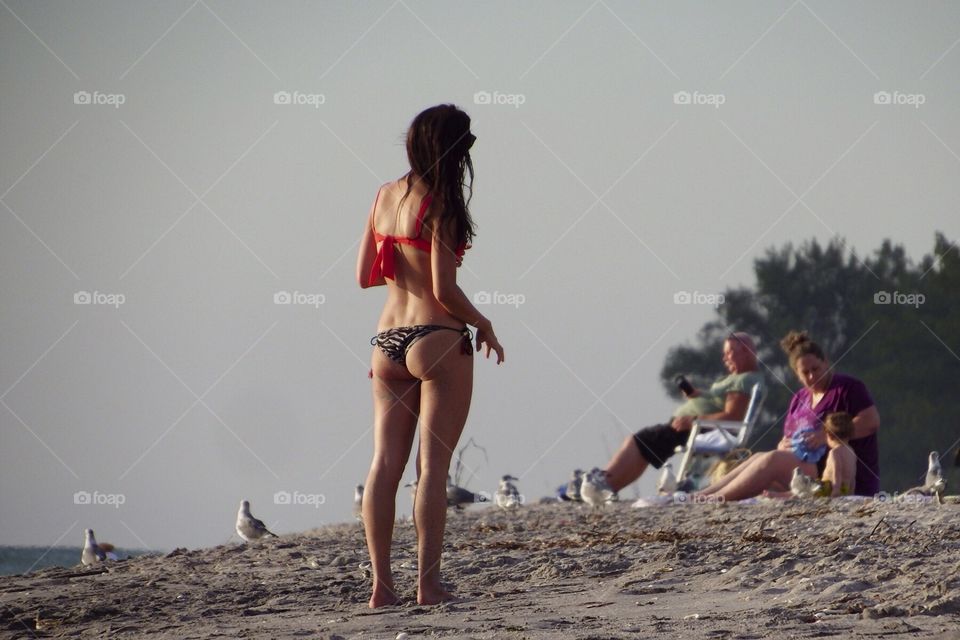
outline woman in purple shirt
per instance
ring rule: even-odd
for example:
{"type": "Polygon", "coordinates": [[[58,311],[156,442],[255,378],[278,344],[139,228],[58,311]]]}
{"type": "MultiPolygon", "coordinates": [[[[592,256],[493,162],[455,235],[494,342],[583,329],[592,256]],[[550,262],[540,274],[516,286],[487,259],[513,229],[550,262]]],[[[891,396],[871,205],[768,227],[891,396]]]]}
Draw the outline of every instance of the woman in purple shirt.
{"type": "Polygon", "coordinates": [[[793,470],[797,468],[810,477],[817,478],[825,462],[826,444],[823,421],[829,413],[846,412],[853,416],[854,434],[849,443],[857,457],[857,466],[855,494],[872,496],[879,492],[879,474],[877,432],[879,425],[879,414],[865,385],[858,379],[833,371],[822,349],[803,332],[791,331],[781,342],[790,364],[803,386],[792,398],[785,420],[784,434],[776,450],[753,455],[745,462],[701,493],[720,496],[727,500],[739,500],[759,495],[763,490],[788,491],[793,470]]]}

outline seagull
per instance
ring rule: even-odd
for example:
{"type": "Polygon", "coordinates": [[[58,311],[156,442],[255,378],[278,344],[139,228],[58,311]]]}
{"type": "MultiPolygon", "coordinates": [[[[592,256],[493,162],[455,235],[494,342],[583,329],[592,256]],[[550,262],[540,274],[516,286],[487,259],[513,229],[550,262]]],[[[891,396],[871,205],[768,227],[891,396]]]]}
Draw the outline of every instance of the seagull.
{"type": "Polygon", "coordinates": [[[611,502],[618,500],[618,495],[610,486],[606,478],[606,473],[595,466],[585,477],[581,486],[581,497],[583,501],[594,507],[599,507],[611,502]]]}
{"type": "Polygon", "coordinates": [[[410,482],[403,485],[410,488],[411,500],[415,504],[417,491],[418,479],[415,479],[410,482]]]}
{"type": "Polygon", "coordinates": [[[362,505],[364,490],[364,486],[361,484],[357,484],[355,490],[353,508],[353,514],[355,519],[362,522],[362,505]]]}
{"type": "Polygon", "coordinates": [[[278,537],[268,530],[262,521],[253,517],[250,512],[250,506],[248,500],[242,500],[238,512],[236,526],[236,530],[238,534],[243,540],[248,542],[265,537],[278,537]]]}
{"type": "Polygon", "coordinates": [[[87,566],[107,560],[107,554],[98,545],[94,535],[94,531],[89,528],[85,530],[85,542],[81,557],[81,561],[83,565],[87,566]]]}
{"type": "Polygon", "coordinates": [[[942,496],[945,490],[946,485],[946,481],[943,476],[938,452],[934,451],[929,454],[928,470],[926,476],[926,482],[921,492],[927,495],[931,495],[936,497],[938,504],[942,504],[942,496]]]}
{"type": "Polygon", "coordinates": [[[799,467],[794,469],[790,484],[790,490],[793,497],[804,499],[812,497],[817,489],[815,481],[810,477],[803,473],[799,467]]]}
{"type": "Polygon", "coordinates": [[[677,491],[677,478],[673,472],[671,463],[668,462],[663,465],[663,470],[657,484],[658,492],[663,495],[671,495],[677,491]]]}
{"type": "Polygon", "coordinates": [[[517,487],[512,483],[519,480],[511,475],[504,475],[501,479],[499,486],[495,494],[495,502],[498,507],[506,509],[510,509],[520,506],[522,499],[517,487]]]}
{"type": "Polygon", "coordinates": [[[929,490],[939,483],[943,482],[942,469],[938,452],[934,451],[929,453],[928,469],[926,475],[926,481],[924,487],[929,490]]]}
{"type": "Polygon", "coordinates": [[[570,501],[582,502],[581,487],[583,482],[584,472],[580,469],[575,469],[565,489],[566,499],[570,501]]]}
{"type": "Polygon", "coordinates": [[[447,489],[446,491],[448,507],[454,507],[459,510],[463,508],[462,505],[489,501],[486,497],[481,494],[476,494],[454,484],[449,475],[447,476],[447,489]]]}

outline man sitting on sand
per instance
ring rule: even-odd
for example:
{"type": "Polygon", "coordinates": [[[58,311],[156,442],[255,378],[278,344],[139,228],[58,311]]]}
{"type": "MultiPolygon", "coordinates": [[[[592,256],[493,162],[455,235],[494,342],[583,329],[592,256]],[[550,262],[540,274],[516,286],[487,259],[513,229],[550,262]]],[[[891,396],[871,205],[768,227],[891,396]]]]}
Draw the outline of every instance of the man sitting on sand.
{"type": "Polygon", "coordinates": [[[694,389],[686,394],[687,400],[677,408],[668,422],[643,429],[626,439],[606,467],[607,480],[616,492],[638,479],[649,463],[658,469],[673,455],[677,446],[686,444],[693,422],[697,420],[724,420],[741,421],[745,416],[749,403],[749,395],[754,384],[762,381],[762,376],[757,369],[756,347],[751,337],[743,332],[736,332],[727,337],[723,344],[723,363],[730,373],[705,390],[694,389]]]}

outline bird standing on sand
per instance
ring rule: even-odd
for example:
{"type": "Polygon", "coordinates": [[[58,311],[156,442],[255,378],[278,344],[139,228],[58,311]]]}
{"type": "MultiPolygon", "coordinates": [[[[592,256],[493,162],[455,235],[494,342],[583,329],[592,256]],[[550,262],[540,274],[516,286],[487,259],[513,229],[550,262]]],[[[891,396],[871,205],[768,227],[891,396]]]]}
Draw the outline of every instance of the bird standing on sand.
{"type": "Polygon", "coordinates": [[[454,507],[459,510],[463,509],[463,505],[470,504],[477,502],[485,502],[489,500],[481,494],[476,494],[454,484],[449,474],[447,480],[447,501],[448,507],[454,507]]]}
{"type": "Polygon", "coordinates": [[[519,480],[511,475],[504,475],[501,479],[499,486],[495,494],[495,504],[499,507],[505,509],[512,509],[520,506],[522,499],[517,487],[512,483],[519,480]]]}
{"type": "Polygon", "coordinates": [[[353,515],[358,521],[362,521],[362,506],[364,487],[362,484],[358,484],[355,488],[353,507],[353,515]]]}
{"type": "Polygon", "coordinates": [[[566,499],[570,501],[582,502],[581,489],[584,476],[584,472],[580,469],[575,469],[570,480],[569,480],[565,491],[566,499]]]}
{"type": "Polygon", "coordinates": [[[657,484],[657,490],[662,495],[671,495],[677,491],[677,478],[673,472],[671,463],[668,462],[663,465],[663,470],[657,484]]]}
{"type": "Polygon", "coordinates": [[[410,488],[411,500],[415,504],[417,491],[418,479],[415,479],[410,482],[403,485],[410,488]]]}
{"type": "Polygon", "coordinates": [[[925,489],[931,489],[936,485],[943,482],[942,468],[941,465],[938,452],[934,451],[929,453],[928,468],[926,475],[925,489]]]}
{"type": "Polygon", "coordinates": [[[925,493],[929,495],[935,495],[940,502],[942,495],[945,490],[946,485],[946,481],[943,477],[941,465],[938,452],[932,451],[929,455],[928,468],[925,484],[923,488],[925,493]]]}
{"type": "Polygon", "coordinates": [[[810,477],[803,473],[799,467],[794,469],[790,484],[791,495],[796,498],[804,499],[813,497],[818,488],[814,480],[810,477]]]}
{"type": "Polygon", "coordinates": [[[278,537],[268,530],[262,521],[253,517],[250,512],[250,506],[248,500],[242,500],[239,508],[236,525],[236,530],[238,534],[244,541],[248,542],[265,537],[278,537]]]}
{"type": "Polygon", "coordinates": [[[618,495],[610,486],[608,482],[604,471],[595,466],[584,478],[580,491],[582,500],[593,507],[599,507],[611,502],[618,500],[618,495]]]}
{"type": "Polygon", "coordinates": [[[83,565],[87,566],[107,560],[106,552],[103,551],[97,543],[93,530],[89,528],[85,530],[85,542],[81,557],[81,561],[83,565]]]}

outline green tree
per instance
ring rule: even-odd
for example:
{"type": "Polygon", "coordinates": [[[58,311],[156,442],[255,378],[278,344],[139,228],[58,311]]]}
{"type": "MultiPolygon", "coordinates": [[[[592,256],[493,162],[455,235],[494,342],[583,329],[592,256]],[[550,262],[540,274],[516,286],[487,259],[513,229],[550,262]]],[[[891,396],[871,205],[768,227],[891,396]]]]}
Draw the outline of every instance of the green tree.
{"type": "MultiPolygon", "coordinates": [[[[782,434],[783,418],[791,396],[800,386],[778,342],[790,329],[805,330],[822,346],[837,369],[865,381],[881,414],[880,453],[882,487],[890,492],[919,484],[925,472],[927,452],[937,450],[945,459],[944,470],[954,467],[954,454],[960,438],[960,325],[960,251],[940,233],[936,234],[933,253],[912,264],[902,247],[886,241],[872,255],[862,260],[838,238],[822,246],[815,239],[796,247],[771,248],[754,263],[756,286],[726,290],[716,318],[702,326],[693,344],[674,346],[669,352],[660,375],[669,394],[679,397],[673,381],[677,374],[685,374],[697,385],[706,385],[725,373],[718,357],[723,339],[733,331],[746,331],[758,339],[758,355],[769,384],[768,399],[751,447],[755,450],[773,449],[782,434]]],[[[952,490],[960,489],[960,472],[952,472],[952,490]]]]}

